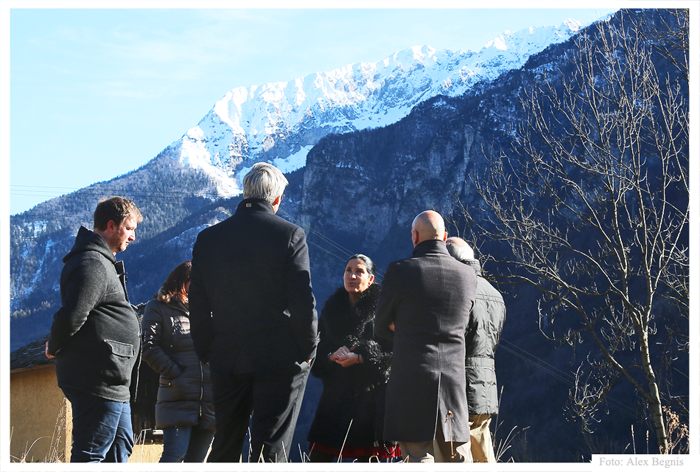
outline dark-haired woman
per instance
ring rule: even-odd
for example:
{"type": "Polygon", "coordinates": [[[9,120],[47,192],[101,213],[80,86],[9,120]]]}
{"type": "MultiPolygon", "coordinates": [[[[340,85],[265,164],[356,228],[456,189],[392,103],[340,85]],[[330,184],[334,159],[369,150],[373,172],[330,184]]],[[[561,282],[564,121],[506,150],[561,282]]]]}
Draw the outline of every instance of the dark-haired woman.
{"type": "Polygon", "coordinates": [[[200,362],[194,348],[190,333],[188,294],[190,282],[191,261],[186,261],[177,266],[168,277],[156,296],[146,306],[142,323],[143,349],[143,360],[160,375],[156,407],[156,428],[163,430],[163,453],[159,462],[203,462],[213,441],[215,426],[212,398],[212,387],[208,365],[200,362]]]}
{"type": "Polygon", "coordinates": [[[323,380],[323,390],[308,437],[310,453],[309,457],[312,462],[330,462],[339,457],[355,459],[362,462],[400,456],[400,452],[395,444],[384,442],[382,436],[384,412],[384,389],[388,379],[392,347],[389,341],[374,338],[373,321],[380,287],[374,283],[375,264],[366,256],[357,253],[346,262],[343,284],[326,302],[319,320],[320,343],[317,351],[318,355],[311,373],[323,380]]]}

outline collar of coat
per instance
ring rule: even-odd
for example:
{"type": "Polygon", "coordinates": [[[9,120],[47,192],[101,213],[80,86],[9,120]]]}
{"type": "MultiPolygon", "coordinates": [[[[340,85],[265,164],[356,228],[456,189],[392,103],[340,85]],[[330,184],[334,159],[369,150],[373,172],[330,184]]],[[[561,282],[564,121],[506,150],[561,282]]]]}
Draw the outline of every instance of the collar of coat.
{"type": "Polygon", "coordinates": [[[473,268],[478,276],[481,277],[482,273],[479,260],[474,259],[468,259],[466,260],[460,261],[473,268]]]}
{"type": "Polygon", "coordinates": [[[451,257],[447,249],[444,241],[435,239],[430,239],[422,242],[415,246],[413,253],[413,257],[418,257],[430,254],[443,254],[451,257]]]}
{"type": "Polygon", "coordinates": [[[271,204],[264,200],[259,198],[248,198],[243,200],[238,204],[237,211],[261,211],[273,214],[275,213],[271,204]]]}
{"type": "Polygon", "coordinates": [[[356,344],[357,340],[361,338],[367,324],[373,322],[378,298],[380,290],[380,286],[375,283],[369,286],[355,306],[351,307],[348,293],[343,286],[338,288],[334,294],[330,296],[325,305],[323,313],[328,318],[324,321],[333,333],[334,337],[341,338],[346,342],[348,346],[356,344]]]}
{"type": "Polygon", "coordinates": [[[182,302],[180,298],[177,294],[171,295],[161,286],[157,294],[152,297],[156,299],[172,308],[183,312],[189,316],[189,309],[188,304],[182,302]]]}

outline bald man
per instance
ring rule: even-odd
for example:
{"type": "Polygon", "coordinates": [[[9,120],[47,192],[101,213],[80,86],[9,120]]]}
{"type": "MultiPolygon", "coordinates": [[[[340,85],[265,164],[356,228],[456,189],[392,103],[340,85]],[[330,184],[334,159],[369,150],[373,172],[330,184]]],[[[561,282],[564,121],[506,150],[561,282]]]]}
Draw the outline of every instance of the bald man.
{"type": "Polygon", "coordinates": [[[425,211],[414,219],[411,230],[414,248],[413,257],[393,262],[388,266],[382,285],[375,320],[375,335],[392,340],[394,347],[386,396],[384,440],[399,442],[404,459],[410,462],[471,462],[469,412],[466,391],[464,334],[475,297],[477,280],[475,271],[451,257],[445,245],[447,235],[442,217],[435,211],[425,211]]]}

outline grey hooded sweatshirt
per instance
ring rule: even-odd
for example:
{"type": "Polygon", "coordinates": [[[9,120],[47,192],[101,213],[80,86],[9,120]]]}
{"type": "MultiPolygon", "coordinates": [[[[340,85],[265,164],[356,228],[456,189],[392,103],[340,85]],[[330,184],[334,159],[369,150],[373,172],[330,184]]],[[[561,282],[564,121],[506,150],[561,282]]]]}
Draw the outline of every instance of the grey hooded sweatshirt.
{"type": "Polygon", "coordinates": [[[56,374],[59,387],[73,388],[108,400],[123,402],[130,400],[130,385],[133,371],[139,357],[140,347],[140,324],[136,313],[129,302],[125,284],[125,275],[122,261],[117,262],[105,239],[99,234],[81,226],[72,249],[63,259],[64,265],[60,279],[60,286],[62,306],[54,316],[48,347],[49,353],[56,356],[56,374]]]}

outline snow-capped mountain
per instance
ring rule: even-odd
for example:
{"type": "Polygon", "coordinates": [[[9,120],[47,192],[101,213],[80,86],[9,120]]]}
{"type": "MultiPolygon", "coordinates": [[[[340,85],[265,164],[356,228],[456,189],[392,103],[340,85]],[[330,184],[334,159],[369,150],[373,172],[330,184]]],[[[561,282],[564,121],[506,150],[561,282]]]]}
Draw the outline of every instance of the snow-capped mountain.
{"type": "MultiPolygon", "coordinates": [[[[133,198],[147,217],[139,227],[142,240],[158,240],[160,245],[181,236],[175,228],[182,224],[213,224],[210,219],[193,221],[192,211],[241,193],[241,179],[256,161],[272,162],[286,174],[305,167],[308,153],[324,136],[389,126],[408,116],[416,106],[438,95],[459,97],[479,82],[490,82],[510,70],[521,68],[529,58],[554,44],[564,42],[582,28],[582,23],[569,20],[558,27],[538,27],[515,32],[507,31],[488,43],[479,51],[438,51],[428,46],[407,48],[377,62],[352,64],[332,71],[315,73],[295,80],[232,89],[217,102],[200,122],[141,168],[106,182],[101,182],[43,203],[29,211],[12,217],[11,309],[18,317],[38,312],[46,314],[55,308],[45,300],[55,300],[62,258],[72,245],[75,233],[80,225],[90,226],[95,203],[101,198],[118,194],[133,198]],[[175,187],[187,192],[174,192],[175,187]]],[[[309,169],[304,175],[296,175],[298,189],[286,202],[286,212],[301,206],[304,182],[313,180],[314,171],[309,169]]],[[[194,236],[183,239],[185,246],[192,244],[194,236]]]]}
{"type": "Polygon", "coordinates": [[[560,26],[534,27],[516,32],[506,31],[485,45],[479,52],[467,51],[436,50],[428,46],[416,46],[396,53],[376,63],[356,63],[332,71],[315,73],[287,82],[268,83],[260,86],[238,87],[225,94],[198,124],[170,146],[169,154],[187,166],[204,170],[216,182],[217,194],[225,197],[239,194],[241,179],[255,162],[265,160],[288,172],[304,167],[307,153],[323,136],[385,126],[404,118],[415,105],[437,95],[459,96],[479,81],[491,81],[506,71],[521,67],[530,57],[552,44],[565,41],[584,26],[578,21],[568,20],[560,26]]]}

